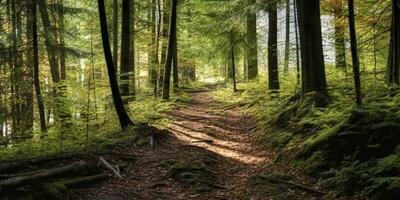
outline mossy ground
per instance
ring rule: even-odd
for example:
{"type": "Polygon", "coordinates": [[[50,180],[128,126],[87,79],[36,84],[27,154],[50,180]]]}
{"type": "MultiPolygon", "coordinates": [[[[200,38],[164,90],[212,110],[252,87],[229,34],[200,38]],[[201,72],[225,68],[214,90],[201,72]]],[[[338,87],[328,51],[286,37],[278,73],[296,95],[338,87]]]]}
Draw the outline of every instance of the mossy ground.
{"type": "Polygon", "coordinates": [[[400,141],[400,97],[399,90],[395,88],[387,88],[381,83],[374,81],[376,87],[369,87],[365,85],[363,89],[365,106],[359,107],[354,106],[352,90],[345,84],[334,82],[329,90],[330,96],[330,104],[324,108],[317,107],[313,98],[316,94],[306,94],[301,100],[296,93],[299,89],[289,87],[278,94],[269,94],[264,81],[239,84],[239,88],[246,88],[244,92],[238,93],[232,93],[228,89],[215,92],[216,99],[229,105],[241,107],[245,113],[250,113],[258,117],[258,124],[255,129],[259,142],[279,152],[274,161],[296,167],[307,173],[320,178],[320,183],[327,188],[336,189],[339,195],[352,195],[356,198],[363,199],[367,197],[374,199],[398,199],[400,192],[399,176],[400,172],[400,163],[398,159],[398,152],[400,141]]]}

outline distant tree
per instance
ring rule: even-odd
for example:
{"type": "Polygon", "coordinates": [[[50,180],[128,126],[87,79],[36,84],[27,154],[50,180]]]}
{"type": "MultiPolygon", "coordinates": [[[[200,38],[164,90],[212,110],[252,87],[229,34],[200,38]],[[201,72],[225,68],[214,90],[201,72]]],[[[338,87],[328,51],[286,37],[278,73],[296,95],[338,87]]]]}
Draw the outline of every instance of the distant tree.
{"type": "Polygon", "coordinates": [[[107,66],[109,80],[113,99],[115,108],[118,115],[119,121],[122,129],[124,130],[128,128],[129,126],[133,124],[126,111],[121,97],[116,76],[115,68],[113,64],[112,54],[110,48],[108,31],[104,0],[98,0],[98,4],[100,23],[104,54],[107,66]]]}
{"type": "Polygon", "coordinates": [[[352,57],[353,69],[355,88],[355,93],[356,101],[357,105],[362,105],[361,88],[360,77],[359,66],[359,62],[357,44],[356,30],[355,26],[354,11],[354,1],[352,0],[348,0],[349,20],[350,38],[352,57]]]}

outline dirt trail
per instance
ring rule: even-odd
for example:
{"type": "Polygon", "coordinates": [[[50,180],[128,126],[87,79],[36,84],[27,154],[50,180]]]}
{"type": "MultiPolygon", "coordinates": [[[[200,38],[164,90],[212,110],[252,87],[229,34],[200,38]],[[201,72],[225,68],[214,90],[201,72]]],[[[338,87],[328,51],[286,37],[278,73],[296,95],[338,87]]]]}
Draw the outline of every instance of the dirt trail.
{"type": "MultiPolygon", "coordinates": [[[[189,94],[193,97],[191,102],[165,114],[171,121],[168,128],[172,133],[169,140],[158,145],[153,151],[146,146],[141,148],[136,148],[129,144],[121,145],[116,151],[127,153],[137,158],[134,162],[128,164],[123,174],[124,180],[112,179],[93,188],[78,191],[74,195],[74,199],[108,199],[112,200],[123,199],[316,199],[309,196],[302,190],[298,197],[290,197],[285,193],[293,193],[292,189],[282,185],[275,186],[280,188],[278,196],[272,192],[268,195],[262,195],[254,194],[254,188],[248,185],[249,178],[256,173],[268,171],[277,171],[273,168],[281,168],[275,165],[270,169],[265,167],[271,157],[271,153],[255,143],[251,130],[255,125],[255,121],[252,117],[243,115],[239,109],[230,109],[224,108],[223,104],[216,102],[207,91],[200,91],[189,94]]],[[[115,157],[109,159],[116,163],[120,160],[115,157]]]]}

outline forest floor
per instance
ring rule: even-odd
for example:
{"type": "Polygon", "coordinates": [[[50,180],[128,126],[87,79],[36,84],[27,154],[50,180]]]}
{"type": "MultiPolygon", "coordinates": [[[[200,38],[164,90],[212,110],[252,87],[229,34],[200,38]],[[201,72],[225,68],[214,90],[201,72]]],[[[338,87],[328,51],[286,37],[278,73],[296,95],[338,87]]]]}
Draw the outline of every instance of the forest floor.
{"type": "MultiPolygon", "coordinates": [[[[139,147],[135,147],[128,142],[120,144],[113,150],[134,156],[134,161],[125,163],[127,167],[122,173],[123,179],[114,178],[89,188],[77,190],[73,194],[72,199],[102,199],[107,200],[146,199],[255,199],[327,199],[313,190],[316,181],[301,174],[285,166],[278,165],[273,162],[274,152],[257,142],[252,129],[257,125],[254,117],[244,115],[240,108],[233,108],[218,102],[212,98],[211,92],[214,88],[210,86],[207,90],[188,93],[193,99],[184,105],[164,114],[170,121],[168,128],[171,133],[168,140],[163,141],[152,150],[146,145],[139,147]],[[269,178],[271,174],[285,182],[277,182],[269,178]],[[310,189],[298,187],[298,185],[303,186],[307,185],[310,189]]],[[[120,163],[118,156],[105,158],[115,163],[120,163]]]]}

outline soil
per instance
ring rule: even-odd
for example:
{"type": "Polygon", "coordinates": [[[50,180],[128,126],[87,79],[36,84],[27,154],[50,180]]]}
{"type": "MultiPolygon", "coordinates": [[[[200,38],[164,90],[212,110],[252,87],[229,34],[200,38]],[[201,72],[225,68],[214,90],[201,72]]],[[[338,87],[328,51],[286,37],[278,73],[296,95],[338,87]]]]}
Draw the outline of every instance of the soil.
{"type": "Polygon", "coordinates": [[[239,108],[229,108],[213,99],[208,91],[197,91],[190,94],[193,101],[164,114],[170,121],[168,128],[171,132],[167,140],[163,140],[152,149],[146,144],[140,147],[136,147],[129,142],[121,144],[114,150],[121,155],[128,155],[134,159],[130,160],[115,156],[104,157],[112,164],[127,165],[122,172],[123,179],[111,178],[107,181],[91,187],[74,191],[68,198],[75,199],[123,200],[130,199],[194,199],[198,200],[223,199],[327,199],[313,192],[292,187],[282,183],[271,183],[259,181],[254,181],[257,174],[278,174],[288,177],[289,181],[314,187],[315,181],[285,166],[277,165],[271,160],[276,156],[273,151],[256,142],[252,129],[257,125],[254,117],[245,115],[239,108]]]}

